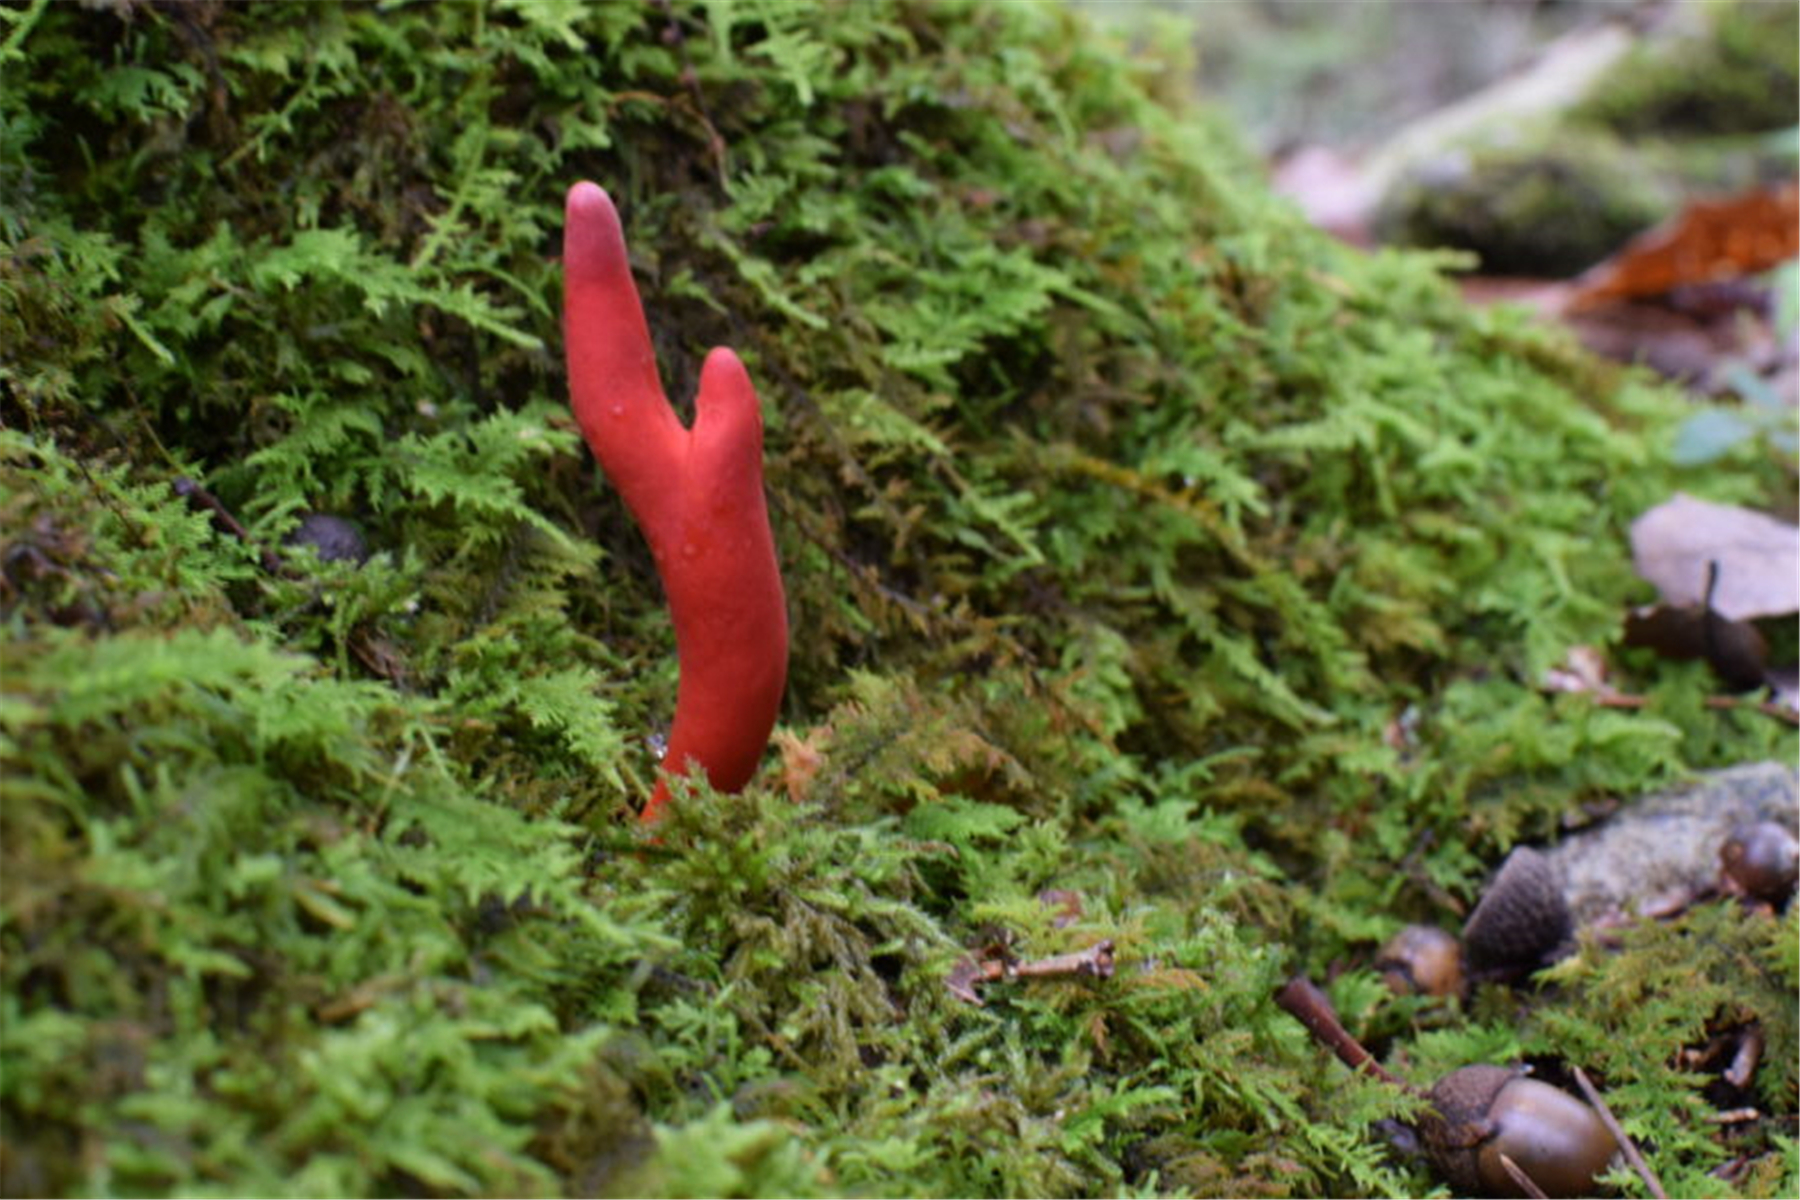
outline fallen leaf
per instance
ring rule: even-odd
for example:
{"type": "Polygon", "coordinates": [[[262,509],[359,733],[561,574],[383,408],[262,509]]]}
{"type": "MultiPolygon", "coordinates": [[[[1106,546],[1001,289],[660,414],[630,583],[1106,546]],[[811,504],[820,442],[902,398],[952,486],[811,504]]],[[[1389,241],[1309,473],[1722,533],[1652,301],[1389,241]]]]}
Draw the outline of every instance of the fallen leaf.
{"type": "Polygon", "coordinates": [[[1563,281],[1514,276],[1484,275],[1464,275],[1455,279],[1455,285],[1465,301],[1475,306],[1487,306],[1504,303],[1522,307],[1541,317],[1559,317],[1564,310],[1571,285],[1563,281]]]}
{"type": "Polygon", "coordinates": [[[1635,302],[1565,312],[1565,322],[1581,343],[1595,353],[1615,361],[1642,364],[1667,378],[1699,385],[1706,380],[1718,361],[1738,351],[1742,332],[1737,321],[1728,320],[1705,321],[1656,303],[1635,302]]]}
{"type": "Polygon", "coordinates": [[[778,732],[774,737],[781,759],[780,780],[790,799],[797,803],[805,799],[824,761],[825,753],[830,743],[833,731],[830,725],[813,728],[804,737],[785,731],[778,732]]]}
{"type": "Polygon", "coordinates": [[[1542,686],[1545,691],[1606,695],[1616,694],[1616,690],[1608,681],[1606,663],[1600,651],[1591,646],[1577,645],[1570,649],[1561,665],[1546,671],[1542,686]]]}
{"type": "Polygon", "coordinates": [[[956,997],[977,1006],[985,1006],[974,988],[977,983],[988,981],[994,977],[984,965],[971,956],[965,955],[955,963],[945,981],[946,988],[956,997]]]}
{"type": "Polygon", "coordinates": [[[1379,196],[1365,180],[1360,165],[1352,158],[1327,146],[1314,144],[1299,147],[1275,164],[1271,182],[1276,193],[1294,201],[1311,223],[1347,243],[1363,247],[1372,246],[1371,219],[1379,196]]]}
{"type": "Polygon", "coordinates": [[[347,646],[358,660],[374,674],[404,688],[409,687],[411,682],[410,670],[401,650],[392,642],[373,634],[364,626],[358,626],[352,630],[347,646]]]}
{"type": "Polygon", "coordinates": [[[1581,275],[1569,305],[1576,310],[1615,300],[1665,294],[1681,287],[1761,273],[1800,253],[1800,186],[1788,181],[1717,201],[1694,201],[1679,216],[1633,239],[1622,251],[1581,275]]]}
{"type": "Polygon", "coordinates": [[[1705,602],[1710,564],[1717,563],[1717,584],[1711,599],[1712,610],[1733,621],[1783,615],[1800,611],[1800,529],[1769,516],[1740,507],[1711,503],[1681,493],[1645,513],[1632,524],[1630,536],[1635,566],[1640,576],[1657,587],[1667,605],[1678,607],[1698,606],[1705,602]]]}

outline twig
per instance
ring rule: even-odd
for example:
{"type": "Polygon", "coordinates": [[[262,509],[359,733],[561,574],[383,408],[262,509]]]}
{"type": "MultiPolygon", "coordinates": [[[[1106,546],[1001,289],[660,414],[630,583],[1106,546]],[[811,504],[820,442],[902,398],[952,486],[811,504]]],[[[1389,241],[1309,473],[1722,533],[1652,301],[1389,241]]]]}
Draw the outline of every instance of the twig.
{"type": "Polygon", "coordinates": [[[1748,1088],[1753,1079],[1765,1045],[1765,1039],[1758,1024],[1752,1023],[1744,1029],[1737,1050],[1723,1074],[1725,1081],[1738,1088],[1748,1088]]]}
{"type": "Polygon", "coordinates": [[[976,985],[1015,978],[1081,977],[1110,978],[1115,970],[1114,941],[1105,939],[1083,950],[1029,962],[1018,962],[999,957],[990,957],[978,962],[966,956],[954,967],[946,981],[946,986],[954,995],[978,1006],[984,1004],[974,989],[976,985]]]}
{"type": "Polygon", "coordinates": [[[1342,1025],[1326,995],[1304,975],[1296,975],[1275,994],[1275,1003],[1302,1023],[1316,1040],[1328,1048],[1351,1070],[1364,1070],[1382,1081],[1415,1094],[1418,1090],[1381,1067],[1368,1052],[1342,1025]]]}
{"type": "Polygon", "coordinates": [[[261,564],[270,574],[279,574],[282,568],[281,560],[273,551],[261,545],[231,513],[219,499],[192,479],[184,476],[174,480],[171,486],[175,494],[212,513],[215,524],[224,531],[258,550],[261,564]]]}
{"type": "Polygon", "coordinates": [[[1709,1114],[1704,1119],[1709,1123],[1724,1125],[1746,1123],[1759,1120],[1762,1116],[1760,1110],[1754,1107],[1742,1107],[1709,1114]]]}
{"type": "Polygon", "coordinates": [[[1106,939],[1084,950],[1011,966],[1006,973],[1010,977],[1088,976],[1099,978],[1110,978],[1114,972],[1114,941],[1106,939]]]}
{"type": "MultiPolygon", "coordinates": [[[[1722,710],[1752,708],[1759,712],[1794,725],[1800,725],[1800,711],[1775,701],[1758,701],[1726,695],[1711,695],[1704,698],[1705,707],[1722,710]]],[[[1603,707],[1629,709],[1643,709],[1650,705],[1650,696],[1624,693],[1601,694],[1592,692],[1593,701],[1603,707]]]]}
{"type": "Polygon", "coordinates": [[[1497,1155],[1501,1166],[1512,1180],[1519,1188],[1522,1194],[1530,1200],[1548,1200],[1547,1195],[1523,1169],[1517,1165],[1511,1157],[1502,1152],[1497,1155]]]}
{"type": "Polygon", "coordinates": [[[1573,1070],[1574,1078],[1588,1101],[1596,1110],[1628,1161],[1644,1181],[1654,1200],[1668,1200],[1668,1195],[1654,1173],[1645,1161],[1633,1142],[1620,1125],[1603,1098],[1582,1069],[1577,1065],[1573,1070]]]}

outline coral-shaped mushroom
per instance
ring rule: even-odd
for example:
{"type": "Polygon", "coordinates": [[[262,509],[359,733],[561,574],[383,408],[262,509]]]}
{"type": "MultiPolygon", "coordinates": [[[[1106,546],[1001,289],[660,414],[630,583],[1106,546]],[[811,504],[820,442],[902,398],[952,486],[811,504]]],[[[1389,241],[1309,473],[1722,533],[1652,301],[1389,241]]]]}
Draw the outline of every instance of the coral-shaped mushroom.
{"type": "Polygon", "coordinates": [[[668,779],[698,766],[720,791],[739,791],[753,776],[775,720],[786,678],[788,631],[785,600],[763,493],[761,417],[753,385],[734,352],[713,348],[703,364],[692,428],[684,427],[665,398],[616,209],[605,190],[582,181],[567,196],[564,246],[566,351],[573,408],[582,432],[609,479],[619,490],[650,545],[671,608],[680,672],[675,715],[659,781],[641,816],[654,822],[669,799],[668,779]]]}

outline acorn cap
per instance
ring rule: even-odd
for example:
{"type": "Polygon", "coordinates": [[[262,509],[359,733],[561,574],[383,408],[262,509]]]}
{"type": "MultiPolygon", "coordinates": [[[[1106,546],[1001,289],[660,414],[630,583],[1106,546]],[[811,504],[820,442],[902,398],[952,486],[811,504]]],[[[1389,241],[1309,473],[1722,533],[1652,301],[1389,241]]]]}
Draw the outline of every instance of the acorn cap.
{"type": "Polygon", "coordinates": [[[1456,1069],[1440,1079],[1427,1096],[1436,1114],[1420,1121],[1420,1131],[1432,1161],[1456,1190],[1465,1194],[1485,1191],[1479,1171],[1479,1150],[1493,1131],[1485,1116],[1502,1088],[1518,1076],[1518,1071],[1490,1064],[1477,1064],[1456,1069]]]}
{"type": "Polygon", "coordinates": [[[1563,891],[1561,876],[1551,860],[1529,847],[1517,847],[1512,851],[1464,926],[1463,941],[1469,971],[1477,978],[1514,978],[1525,975],[1561,955],[1573,937],[1573,918],[1563,891]]]}

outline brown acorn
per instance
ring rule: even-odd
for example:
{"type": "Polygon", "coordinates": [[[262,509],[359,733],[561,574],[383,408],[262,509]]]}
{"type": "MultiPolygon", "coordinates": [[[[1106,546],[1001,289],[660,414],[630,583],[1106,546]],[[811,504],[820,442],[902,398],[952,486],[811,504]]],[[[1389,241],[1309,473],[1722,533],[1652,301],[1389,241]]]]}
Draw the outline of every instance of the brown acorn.
{"type": "MultiPolygon", "coordinates": [[[[1418,1122],[1417,1132],[1433,1165],[1460,1192],[1504,1196],[1538,1194],[1566,1198],[1593,1194],[1595,1177],[1608,1167],[1618,1144],[1596,1110],[1553,1086],[1525,1077],[1524,1071],[1483,1064],[1453,1070],[1425,1095],[1431,1107],[1418,1122]],[[1530,1180],[1535,1193],[1515,1179],[1515,1170],[1530,1180]]],[[[1420,1096],[1420,1090],[1384,1069],[1342,1025],[1325,993],[1303,975],[1296,975],[1275,993],[1275,1004],[1297,1019],[1350,1070],[1364,1073],[1410,1095],[1420,1096]]]]}
{"type": "Polygon", "coordinates": [[[1565,1092],[1512,1069],[1486,1064],[1463,1067],[1442,1078],[1428,1096],[1438,1115],[1421,1122],[1420,1130],[1432,1161],[1458,1191],[1495,1196],[1528,1195],[1503,1164],[1502,1155],[1549,1197],[1588,1196],[1595,1192],[1595,1178],[1607,1168],[1618,1146],[1594,1109],[1565,1092]]]}
{"type": "Polygon", "coordinates": [[[1476,979],[1517,979],[1565,954],[1573,938],[1573,918],[1563,891],[1561,876],[1552,861],[1530,847],[1516,847],[1509,855],[1465,925],[1462,939],[1468,970],[1476,979]]]}
{"type": "Polygon", "coordinates": [[[1455,937],[1435,926],[1409,925],[1403,928],[1382,947],[1375,965],[1391,990],[1398,994],[1420,994],[1442,997],[1460,994],[1463,988],[1462,949],[1455,937]]]}

